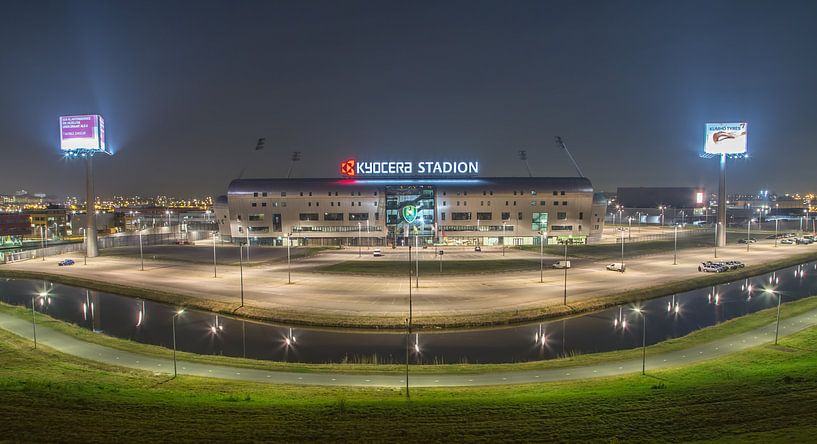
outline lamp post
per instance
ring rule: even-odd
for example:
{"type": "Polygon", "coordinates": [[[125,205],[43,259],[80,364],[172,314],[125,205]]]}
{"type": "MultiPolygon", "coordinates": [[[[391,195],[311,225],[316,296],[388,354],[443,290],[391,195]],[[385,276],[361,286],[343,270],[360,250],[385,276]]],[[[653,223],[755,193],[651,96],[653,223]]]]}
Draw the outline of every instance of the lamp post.
{"type": "Polygon", "coordinates": [[[79,228],[83,233],[83,241],[84,261],[84,265],[87,265],[87,242],[86,231],[84,227],[79,228]]]}
{"type": "Polygon", "coordinates": [[[357,223],[358,227],[358,238],[359,254],[359,258],[363,257],[362,256],[361,243],[361,223],[359,222],[357,223]]]}
{"type": "Polygon", "coordinates": [[[631,239],[631,229],[632,223],[631,225],[632,220],[632,216],[628,216],[628,241],[632,240],[631,239]]]}
{"type": "Polygon", "coordinates": [[[419,251],[420,253],[419,244],[419,239],[418,232],[416,226],[414,227],[415,241],[415,250],[416,248],[415,257],[415,288],[419,289],[419,251]]]}
{"type": "Polygon", "coordinates": [[[213,256],[214,274],[214,278],[218,277],[217,276],[217,268],[216,247],[216,239],[217,233],[215,230],[212,235],[213,243],[213,256]]]}
{"type": "Polygon", "coordinates": [[[678,228],[677,223],[674,228],[674,258],[673,265],[677,265],[677,240],[678,228]]]}
{"type": "Polygon", "coordinates": [[[717,258],[718,235],[718,227],[720,226],[721,222],[719,221],[713,224],[714,228],[715,235],[714,250],[714,257],[717,258]]]}
{"type": "Polygon", "coordinates": [[[645,375],[646,353],[646,315],[643,309],[639,308],[636,308],[632,310],[642,316],[642,375],[645,375]]]}
{"type": "Polygon", "coordinates": [[[623,267],[624,261],[624,230],[625,229],[621,228],[621,261],[623,267]]]}
{"type": "Polygon", "coordinates": [[[568,251],[568,243],[565,239],[564,244],[565,257],[564,276],[564,286],[563,301],[564,305],[567,305],[567,280],[568,268],[567,263],[568,251]]]}
{"type": "Polygon", "coordinates": [[[44,225],[41,225],[40,228],[41,239],[42,259],[44,262],[45,258],[45,242],[44,225]]]}
{"type": "Polygon", "coordinates": [[[174,379],[177,375],[176,349],[176,318],[180,316],[184,311],[184,309],[179,309],[172,317],[172,330],[173,352],[174,375],[174,379]]]}
{"type": "Polygon", "coordinates": [[[140,228],[139,233],[139,244],[140,258],[141,266],[140,271],[144,271],[143,249],[142,238],[142,231],[140,228]]]}
{"type": "Polygon", "coordinates": [[[774,245],[775,249],[778,245],[778,225],[779,219],[775,219],[775,228],[774,245]]]}
{"type": "Polygon", "coordinates": [[[505,255],[505,236],[506,226],[506,222],[503,221],[502,227],[503,225],[502,242],[502,250],[503,258],[505,255]]]}
{"type": "Polygon", "coordinates": [[[370,226],[368,218],[367,218],[366,222],[367,234],[367,252],[368,252],[370,245],[370,226]]]}
{"type": "Polygon", "coordinates": [[[778,343],[779,330],[780,318],[780,314],[782,299],[782,292],[778,292],[772,291],[772,293],[777,293],[778,298],[777,317],[776,323],[775,338],[774,344],[777,345],[778,343]]]}
{"type": "Polygon", "coordinates": [[[411,246],[410,242],[408,246],[409,250],[408,256],[409,282],[409,315],[407,323],[407,332],[405,341],[406,343],[406,366],[405,370],[406,382],[406,395],[407,399],[410,399],[409,378],[409,369],[410,347],[410,342],[413,308],[412,304],[411,267],[411,246]]]}
{"type": "Polygon", "coordinates": [[[540,283],[543,283],[543,255],[544,237],[544,233],[543,231],[539,231],[540,239],[540,283]]]}
{"type": "Polygon", "coordinates": [[[244,297],[243,274],[243,253],[242,249],[244,244],[239,242],[239,253],[240,275],[240,289],[241,307],[245,306],[244,305],[244,297]]]}
{"type": "Polygon", "coordinates": [[[747,253],[749,250],[750,241],[750,237],[751,223],[755,220],[753,219],[749,219],[747,222],[747,237],[746,241],[747,249],[747,253]]]}
{"type": "Polygon", "coordinates": [[[33,331],[34,349],[38,348],[37,347],[36,326],[36,317],[35,302],[35,298],[33,295],[31,299],[32,305],[32,325],[33,331]]]}
{"type": "Polygon", "coordinates": [[[288,276],[288,284],[292,284],[291,277],[291,256],[290,252],[291,246],[291,237],[292,233],[290,232],[287,236],[287,254],[288,276]]]}

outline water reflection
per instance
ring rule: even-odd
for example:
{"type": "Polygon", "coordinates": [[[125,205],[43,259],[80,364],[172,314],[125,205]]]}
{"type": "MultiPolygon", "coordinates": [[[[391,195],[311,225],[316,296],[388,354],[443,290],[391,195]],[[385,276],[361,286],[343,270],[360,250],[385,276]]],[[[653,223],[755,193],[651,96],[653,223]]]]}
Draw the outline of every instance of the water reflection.
{"type": "MultiPolygon", "coordinates": [[[[811,295],[817,286],[817,274],[806,270],[817,270],[817,263],[807,263],[763,275],[643,302],[636,306],[624,305],[574,318],[496,329],[424,333],[414,332],[408,339],[403,332],[371,333],[289,327],[247,321],[205,312],[188,310],[176,320],[177,349],[189,352],[282,361],[319,363],[336,362],[378,363],[401,363],[405,361],[407,344],[410,350],[409,359],[416,363],[489,363],[518,362],[639,347],[642,343],[642,326],[632,308],[641,309],[649,326],[646,336],[647,345],[685,335],[695,330],[762,309],[776,306],[780,300],[790,301],[811,295]]],[[[36,280],[0,279],[0,293],[5,302],[25,306],[91,330],[143,343],[172,347],[171,324],[176,308],[153,302],[36,280]]]]}

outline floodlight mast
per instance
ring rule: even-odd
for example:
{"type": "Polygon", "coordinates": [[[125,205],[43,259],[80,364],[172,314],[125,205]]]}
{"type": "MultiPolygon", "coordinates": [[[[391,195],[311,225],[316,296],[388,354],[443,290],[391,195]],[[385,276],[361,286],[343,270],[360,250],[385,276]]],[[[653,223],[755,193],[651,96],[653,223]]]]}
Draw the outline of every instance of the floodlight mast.
{"type": "Polygon", "coordinates": [[[94,184],[93,177],[92,152],[82,154],[86,159],[86,249],[87,257],[98,257],[98,245],[96,219],[94,184]]]}
{"type": "Polygon", "coordinates": [[[574,166],[580,178],[586,177],[583,173],[572,155],[568,149],[560,136],[555,137],[557,143],[567,154],[574,166]]]}
{"type": "Polygon", "coordinates": [[[723,152],[720,156],[720,172],[719,185],[718,208],[718,220],[717,224],[720,224],[721,229],[717,232],[717,247],[725,247],[726,243],[726,193],[726,170],[727,154],[723,152]]]}

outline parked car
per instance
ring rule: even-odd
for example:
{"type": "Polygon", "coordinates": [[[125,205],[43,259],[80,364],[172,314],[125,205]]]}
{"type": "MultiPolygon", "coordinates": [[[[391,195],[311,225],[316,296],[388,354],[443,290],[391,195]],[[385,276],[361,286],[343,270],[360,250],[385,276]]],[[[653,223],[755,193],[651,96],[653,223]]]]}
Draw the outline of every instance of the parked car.
{"type": "Polygon", "coordinates": [[[190,245],[192,244],[189,240],[185,239],[180,239],[175,241],[175,244],[180,245],[190,245]]]}
{"type": "Polygon", "coordinates": [[[477,252],[481,252],[481,247],[478,245],[474,247],[474,251],[477,252]]]}
{"type": "Polygon", "coordinates": [[[800,237],[795,239],[797,244],[810,244],[814,242],[812,239],[804,237],[800,237]]]}
{"type": "Polygon", "coordinates": [[[383,255],[381,249],[374,249],[373,252],[373,257],[382,257],[383,255]]]}
{"type": "Polygon", "coordinates": [[[780,241],[781,244],[796,244],[796,240],[792,238],[787,238],[780,241]]]}
{"type": "Polygon", "coordinates": [[[758,239],[754,238],[740,238],[738,241],[738,243],[745,244],[750,243],[756,243],[758,239]]]}
{"type": "Polygon", "coordinates": [[[714,263],[708,263],[704,262],[706,263],[701,263],[698,267],[699,272],[704,272],[718,273],[728,271],[728,267],[723,265],[719,265],[714,263]]]}
{"type": "Polygon", "coordinates": [[[620,272],[624,272],[626,268],[624,263],[611,263],[606,266],[607,270],[620,272]]]}
{"type": "Polygon", "coordinates": [[[558,261],[552,264],[552,268],[557,269],[567,269],[571,268],[571,263],[568,259],[568,261],[558,261]]]}
{"type": "Polygon", "coordinates": [[[75,263],[75,261],[71,259],[65,259],[59,262],[58,261],[58,266],[67,266],[74,265],[75,263]]]}

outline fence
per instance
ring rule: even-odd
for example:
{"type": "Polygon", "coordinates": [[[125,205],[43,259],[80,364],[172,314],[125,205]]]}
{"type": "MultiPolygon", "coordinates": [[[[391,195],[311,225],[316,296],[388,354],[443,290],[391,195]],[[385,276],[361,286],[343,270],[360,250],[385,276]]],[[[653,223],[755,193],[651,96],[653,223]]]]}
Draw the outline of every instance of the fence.
{"type": "MultiPolygon", "coordinates": [[[[179,233],[160,228],[155,230],[145,230],[141,236],[137,234],[120,234],[102,237],[98,238],[98,245],[100,250],[121,247],[138,246],[141,238],[143,246],[172,244],[180,239],[179,233]],[[166,232],[154,232],[156,231],[168,231],[166,232]]],[[[36,249],[0,252],[0,263],[9,263],[40,258],[47,256],[55,256],[73,253],[82,254],[85,247],[83,242],[64,244],[36,249]]],[[[190,232],[182,233],[182,237],[190,241],[196,241],[210,237],[210,232],[202,231],[192,231],[190,232]]]]}

